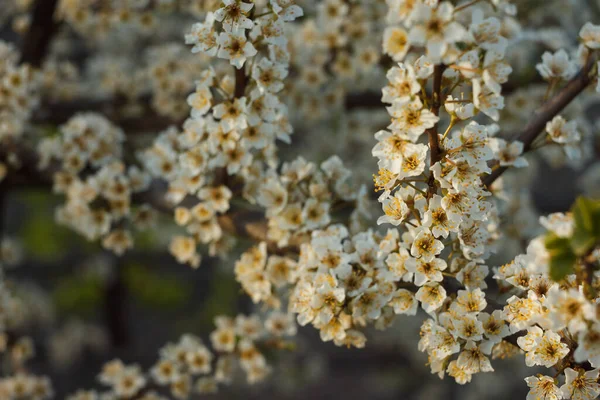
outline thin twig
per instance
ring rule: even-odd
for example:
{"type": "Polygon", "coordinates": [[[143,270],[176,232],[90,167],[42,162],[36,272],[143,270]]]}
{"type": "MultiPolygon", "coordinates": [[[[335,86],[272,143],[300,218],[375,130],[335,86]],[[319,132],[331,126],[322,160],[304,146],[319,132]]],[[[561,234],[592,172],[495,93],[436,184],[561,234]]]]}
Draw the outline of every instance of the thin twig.
{"type": "Polygon", "coordinates": [[[461,5],[454,9],[454,13],[459,12],[463,10],[480,2],[482,0],[472,0],[471,2],[461,5]]]}
{"type": "MultiPolygon", "coordinates": [[[[516,140],[521,141],[524,145],[524,153],[531,149],[532,144],[539,134],[544,131],[546,124],[550,121],[564,109],[568,105],[588,86],[594,81],[594,77],[590,76],[590,72],[595,63],[595,57],[590,57],[586,64],[578,74],[566,84],[567,85],[535,112],[534,116],[520,133],[516,136],[516,140]]],[[[482,183],[489,188],[507,169],[507,167],[500,167],[484,178],[482,183]]]]}

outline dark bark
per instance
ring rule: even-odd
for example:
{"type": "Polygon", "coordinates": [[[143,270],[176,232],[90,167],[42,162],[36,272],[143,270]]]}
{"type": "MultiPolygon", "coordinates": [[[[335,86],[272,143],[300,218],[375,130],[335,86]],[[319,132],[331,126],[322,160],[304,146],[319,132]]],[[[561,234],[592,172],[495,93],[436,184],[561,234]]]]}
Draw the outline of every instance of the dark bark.
{"type": "Polygon", "coordinates": [[[59,0],[38,0],[33,3],[32,8],[30,25],[29,29],[24,36],[21,48],[21,63],[26,63],[36,67],[40,67],[46,55],[52,38],[56,32],[58,25],[53,17],[59,0]]]}
{"type": "Polygon", "coordinates": [[[115,269],[107,284],[105,299],[105,317],[112,345],[117,348],[125,347],[129,343],[128,314],[127,288],[124,281],[123,276],[122,265],[115,256],[115,269]]]}
{"type": "Polygon", "coordinates": [[[248,76],[246,75],[245,66],[239,69],[235,69],[235,81],[234,98],[240,98],[244,96],[245,92],[248,82],[248,76]]]}
{"type": "MultiPolygon", "coordinates": [[[[436,65],[434,70],[433,85],[433,90],[431,98],[431,103],[430,110],[434,115],[439,116],[439,110],[441,106],[441,90],[442,76],[445,69],[444,65],[436,65]]],[[[428,136],[430,152],[430,166],[432,166],[441,160],[441,156],[442,156],[440,147],[438,131],[438,122],[434,126],[426,131],[428,136]]],[[[430,199],[436,192],[437,187],[433,173],[431,171],[428,182],[429,189],[427,194],[430,199]]]]}
{"type": "Polygon", "coordinates": [[[0,241],[4,235],[5,221],[6,209],[5,211],[6,206],[7,188],[7,184],[4,182],[0,182],[0,241]]]}
{"type": "Polygon", "coordinates": [[[381,92],[365,91],[367,92],[350,93],[346,96],[345,101],[345,107],[347,110],[360,109],[383,109],[385,105],[381,100],[382,96],[381,92]]]}

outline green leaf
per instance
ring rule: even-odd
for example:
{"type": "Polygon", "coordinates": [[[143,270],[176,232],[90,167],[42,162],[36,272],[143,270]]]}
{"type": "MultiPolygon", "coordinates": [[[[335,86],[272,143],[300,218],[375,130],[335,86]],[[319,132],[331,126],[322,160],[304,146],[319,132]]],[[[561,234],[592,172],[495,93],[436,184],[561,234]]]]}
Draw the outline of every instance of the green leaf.
{"type": "Polygon", "coordinates": [[[561,238],[552,233],[551,233],[546,236],[545,245],[550,257],[549,266],[550,277],[555,281],[559,281],[563,279],[568,275],[574,272],[577,257],[572,248],[571,243],[569,238],[561,238]]]}
{"type": "Polygon", "coordinates": [[[574,253],[571,252],[567,253],[563,253],[557,254],[551,257],[549,265],[550,271],[550,275],[551,279],[558,282],[565,278],[568,275],[574,272],[574,268],[576,263],[576,257],[574,253]]]}
{"type": "Polygon", "coordinates": [[[587,254],[600,239],[600,201],[591,199],[584,197],[578,197],[571,211],[573,215],[574,224],[573,233],[571,240],[571,246],[576,255],[581,256],[587,254]]]}
{"type": "Polygon", "coordinates": [[[594,246],[597,240],[595,236],[586,231],[579,229],[574,229],[570,242],[573,252],[578,256],[583,256],[587,254],[594,246]]]}
{"type": "Polygon", "coordinates": [[[593,222],[593,211],[595,207],[594,201],[585,197],[578,197],[573,205],[572,210],[575,226],[583,230],[587,231],[591,233],[594,229],[593,222]]]}
{"type": "Polygon", "coordinates": [[[569,238],[560,237],[550,231],[545,238],[545,246],[548,251],[551,255],[554,253],[558,253],[566,251],[570,251],[570,243],[569,238]]]}

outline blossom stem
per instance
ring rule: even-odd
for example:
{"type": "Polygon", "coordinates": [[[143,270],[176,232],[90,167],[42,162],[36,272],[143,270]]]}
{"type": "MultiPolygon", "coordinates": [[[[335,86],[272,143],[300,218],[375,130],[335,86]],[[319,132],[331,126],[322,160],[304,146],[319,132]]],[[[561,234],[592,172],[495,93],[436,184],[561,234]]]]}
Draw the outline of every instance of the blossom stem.
{"type": "Polygon", "coordinates": [[[477,69],[472,68],[457,66],[452,66],[449,68],[459,71],[465,71],[470,72],[477,73],[481,72],[477,69]]]}
{"type": "Polygon", "coordinates": [[[482,0],[472,0],[471,2],[467,3],[464,4],[454,9],[454,13],[459,12],[463,10],[480,2],[482,0]]]}
{"type": "Polygon", "coordinates": [[[411,214],[415,217],[419,224],[420,226],[422,223],[422,222],[418,212],[413,208],[411,210],[411,214]]]}
{"type": "Polygon", "coordinates": [[[445,141],[445,140],[451,129],[455,126],[456,122],[456,117],[453,115],[452,114],[451,120],[448,126],[441,139],[442,142],[445,141]]]}
{"type": "Polygon", "coordinates": [[[543,99],[545,103],[546,100],[547,101],[553,90],[556,85],[557,80],[552,80],[548,86],[543,99]]]}
{"type": "Polygon", "coordinates": [[[215,86],[216,91],[224,98],[222,99],[228,99],[229,97],[229,96],[223,88],[219,86],[215,86]]]}
{"type": "Polygon", "coordinates": [[[429,106],[427,97],[427,93],[426,93],[424,85],[422,85],[421,90],[421,95],[423,99],[424,106],[427,107],[429,106]]]}
{"type": "Polygon", "coordinates": [[[263,17],[273,13],[270,9],[269,11],[256,15],[253,16],[254,19],[263,17]]]}
{"type": "Polygon", "coordinates": [[[449,90],[445,91],[446,96],[447,95],[451,95],[454,90],[459,86],[461,82],[460,79],[456,79],[458,80],[451,86],[449,90]]]}
{"type": "Polygon", "coordinates": [[[463,100],[451,100],[444,102],[447,103],[451,104],[453,103],[460,104],[464,104],[471,103],[472,101],[472,99],[465,99],[463,100]]]}
{"type": "Polygon", "coordinates": [[[411,187],[416,191],[426,196],[427,194],[426,192],[420,189],[413,184],[407,181],[405,181],[406,184],[411,187]]]}
{"type": "Polygon", "coordinates": [[[425,178],[407,178],[399,181],[397,181],[401,183],[410,182],[427,182],[427,179],[425,178]]]}
{"type": "Polygon", "coordinates": [[[456,165],[456,162],[455,162],[446,156],[445,161],[446,162],[450,163],[451,164],[456,167],[457,163],[456,165]]]}

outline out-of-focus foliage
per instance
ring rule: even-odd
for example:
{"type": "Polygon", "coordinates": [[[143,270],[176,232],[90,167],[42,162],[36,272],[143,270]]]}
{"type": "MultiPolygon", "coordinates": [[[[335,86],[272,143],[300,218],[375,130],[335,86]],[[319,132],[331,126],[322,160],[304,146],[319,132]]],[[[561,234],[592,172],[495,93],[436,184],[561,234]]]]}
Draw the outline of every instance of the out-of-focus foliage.
{"type": "Polygon", "coordinates": [[[123,265],[123,280],[129,291],[133,296],[137,300],[144,306],[158,309],[167,310],[175,308],[184,304],[189,300],[192,290],[192,283],[161,273],[152,270],[140,264],[134,263],[123,265]]]}

